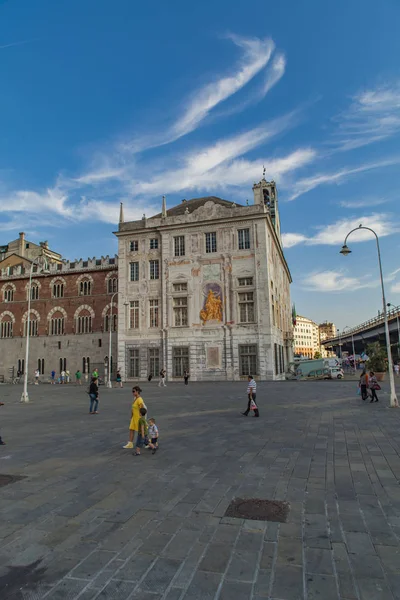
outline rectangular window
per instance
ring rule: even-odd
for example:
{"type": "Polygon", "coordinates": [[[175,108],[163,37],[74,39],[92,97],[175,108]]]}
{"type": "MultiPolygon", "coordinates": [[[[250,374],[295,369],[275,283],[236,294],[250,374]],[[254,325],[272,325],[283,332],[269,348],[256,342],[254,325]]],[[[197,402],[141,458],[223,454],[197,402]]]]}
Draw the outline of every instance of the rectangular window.
{"type": "Polygon", "coordinates": [[[216,232],[205,233],[206,249],[206,253],[212,253],[217,252],[217,243],[216,232]]]}
{"type": "Polygon", "coordinates": [[[150,249],[158,249],[159,247],[159,242],[158,238],[152,238],[154,239],[150,239],[150,249]]]}
{"type": "Polygon", "coordinates": [[[130,280],[133,281],[139,281],[139,262],[131,262],[130,265],[130,280]]]}
{"type": "Polygon", "coordinates": [[[157,260],[151,260],[149,261],[150,271],[150,279],[153,280],[159,279],[159,261],[157,260]]]}
{"type": "Polygon", "coordinates": [[[102,340],[100,337],[98,340],[98,347],[102,347],[102,340]]]}
{"type": "Polygon", "coordinates": [[[238,278],[238,283],[240,287],[252,286],[253,284],[253,277],[244,277],[242,278],[238,278]]]}
{"type": "Polygon", "coordinates": [[[257,345],[240,345],[239,348],[239,355],[240,375],[245,376],[251,374],[253,375],[257,373],[257,345]]]}
{"type": "Polygon", "coordinates": [[[274,356],[275,372],[276,376],[278,373],[278,352],[277,345],[275,342],[274,347],[274,356]]]}
{"type": "Polygon", "coordinates": [[[130,328],[133,329],[138,329],[139,327],[139,302],[140,301],[136,300],[134,301],[130,301],[130,328]]]}
{"type": "Polygon", "coordinates": [[[248,229],[242,229],[238,230],[238,246],[239,250],[248,249],[250,249],[250,230],[248,229]]]}
{"type": "Polygon", "coordinates": [[[181,326],[187,326],[188,322],[188,314],[187,301],[187,297],[174,297],[173,300],[174,322],[174,326],[178,327],[181,326]]]}
{"type": "Polygon", "coordinates": [[[137,378],[140,376],[139,359],[139,348],[128,348],[128,378],[137,378]]]}
{"type": "Polygon", "coordinates": [[[139,248],[139,244],[138,240],[132,240],[130,243],[130,251],[132,251],[137,252],[139,248]]]}
{"type": "Polygon", "coordinates": [[[173,284],[173,291],[176,292],[186,292],[187,290],[187,283],[185,282],[181,282],[183,283],[177,283],[173,284]]]}
{"type": "Polygon", "coordinates": [[[173,377],[182,377],[185,370],[189,371],[189,347],[173,347],[173,377]]]}
{"type": "Polygon", "coordinates": [[[159,352],[159,348],[150,348],[149,351],[148,359],[149,367],[149,375],[151,375],[155,378],[159,376],[160,368],[159,352]]]}
{"type": "Polygon", "coordinates": [[[246,292],[242,293],[239,293],[239,317],[240,323],[250,323],[254,322],[254,296],[253,292],[246,292]]]}
{"type": "Polygon", "coordinates": [[[157,328],[159,327],[159,304],[158,299],[156,300],[151,300],[149,301],[150,309],[150,327],[157,328]]]}
{"type": "Polygon", "coordinates": [[[174,255],[177,257],[181,256],[185,256],[185,237],[183,236],[176,236],[178,237],[174,237],[174,255]]]}

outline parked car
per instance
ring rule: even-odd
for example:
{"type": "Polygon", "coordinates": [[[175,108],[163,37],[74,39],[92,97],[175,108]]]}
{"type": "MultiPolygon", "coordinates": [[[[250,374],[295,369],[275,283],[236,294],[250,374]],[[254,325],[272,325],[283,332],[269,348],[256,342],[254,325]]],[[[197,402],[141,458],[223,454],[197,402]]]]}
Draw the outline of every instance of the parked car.
{"type": "Polygon", "coordinates": [[[329,368],[325,368],[323,369],[319,369],[310,371],[307,375],[307,380],[313,379],[314,380],[322,380],[330,378],[329,373],[330,375],[330,370],[329,368]]]}
{"type": "Polygon", "coordinates": [[[330,375],[329,378],[332,379],[342,379],[344,376],[344,372],[342,368],[338,367],[332,367],[328,370],[330,371],[330,375]]]}

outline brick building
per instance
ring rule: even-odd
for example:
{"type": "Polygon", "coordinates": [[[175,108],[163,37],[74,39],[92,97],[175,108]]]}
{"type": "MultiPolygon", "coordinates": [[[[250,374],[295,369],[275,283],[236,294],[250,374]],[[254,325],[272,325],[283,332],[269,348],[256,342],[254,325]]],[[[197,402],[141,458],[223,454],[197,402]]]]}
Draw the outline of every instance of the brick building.
{"type": "MultiPolygon", "coordinates": [[[[112,294],[117,291],[118,280],[117,269],[117,257],[74,261],[62,261],[61,256],[49,250],[46,242],[39,246],[26,241],[21,233],[20,240],[30,248],[41,249],[48,262],[48,272],[44,273],[34,264],[31,289],[29,374],[30,380],[36,368],[47,378],[53,369],[59,374],[61,370],[69,370],[73,375],[78,368],[87,375],[96,366],[104,376],[108,363],[109,341],[109,327],[112,326],[112,355],[116,356],[117,337],[117,303],[114,297],[113,312],[110,320],[110,303],[112,294]]],[[[24,372],[29,284],[29,277],[32,263],[31,259],[16,252],[4,251],[0,259],[0,377],[6,380],[19,370],[24,372]]],[[[34,259],[41,254],[37,249],[34,259]]],[[[114,373],[117,365],[112,366],[114,373]]],[[[1,248],[10,248],[11,244],[1,248]]]]}

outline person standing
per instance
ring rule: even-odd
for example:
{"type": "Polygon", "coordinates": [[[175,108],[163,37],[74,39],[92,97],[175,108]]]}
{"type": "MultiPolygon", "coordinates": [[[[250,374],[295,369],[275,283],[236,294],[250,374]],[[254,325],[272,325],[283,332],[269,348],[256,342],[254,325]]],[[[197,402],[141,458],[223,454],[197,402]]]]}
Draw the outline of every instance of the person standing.
{"type": "Polygon", "coordinates": [[[36,369],[35,372],[35,385],[39,385],[39,381],[40,373],[39,369],[36,369]]]}
{"type": "Polygon", "coordinates": [[[186,369],[183,376],[185,385],[188,385],[189,376],[190,376],[188,371],[186,369]]]}
{"type": "Polygon", "coordinates": [[[76,385],[81,385],[81,381],[82,375],[81,371],[78,369],[75,374],[76,381],[76,385]]]}
{"type": "Polygon", "coordinates": [[[55,379],[56,373],[54,369],[51,372],[51,384],[54,385],[55,383],[55,379]]]}
{"type": "Polygon", "coordinates": [[[141,396],[142,389],[138,386],[135,386],[132,388],[133,400],[131,411],[131,419],[129,429],[129,440],[126,445],[123,446],[124,449],[133,449],[133,443],[135,432],[138,432],[140,413],[140,408],[146,408],[145,404],[141,396]]]}
{"type": "Polygon", "coordinates": [[[166,387],[166,370],[163,368],[160,372],[160,378],[158,386],[161,387],[166,387]]]}
{"type": "Polygon", "coordinates": [[[399,377],[400,369],[399,363],[398,365],[397,362],[394,366],[394,370],[397,377],[399,377]]]}
{"type": "Polygon", "coordinates": [[[96,367],[93,371],[92,376],[92,378],[95,378],[97,380],[99,376],[97,369],[96,367]]]}
{"type": "Polygon", "coordinates": [[[89,414],[98,414],[98,396],[99,398],[98,390],[97,379],[92,378],[92,379],[89,390],[90,402],[90,409],[89,414]]]}
{"type": "Polygon", "coordinates": [[[119,383],[119,387],[122,388],[123,386],[121,374],[120,369],[117,370],[116,378],[117,386],[119,383]]]}
{"type": "Polygon", "coordinates": [[[66,370],[66,383],[69,384],[70,382],[70,371],[68,370],[66,370]]]}
{"type": "Polygon", "coordinates": [[[376,391],[381,389],[379,385],[376,377],[373,371],[370,371],[369,384],[369,388],[371,391],[371,398],[370,403],[375,402],[373,401],[378,402],[379,400],[377,396],[376,391]]]}
{"type": "Polygon", "coordinates": [[[365,370],[365,367],[360,375],[359,384],[361,391],[361,397],[364,402],[367,399],[368,395],[368,375],[365,370]]]}
{"type": "Polygon", "coordinates": [[[254,410],[254,416],[259,418],[259,412],[258,407],[256,403],[256,393],[257,385],[252,375],[248,375],[248,380],[247,392],[248,398],[248,405],[246,411],[242,414],[247,417],[250,411],[250,410],[254,410]]]}
{"type": "Polygon", "coordinates": [[[144,407],[139,409],[140,416],[138,423],[138,432],[137,436],[135,452],[132,454],[135,456],[140,456],[140,451],[141,447],[145,444],[145,440],[147,439],[148,431],[148,425],[145,417],[147,413],[146,407],[145,409],[144,407]]]}

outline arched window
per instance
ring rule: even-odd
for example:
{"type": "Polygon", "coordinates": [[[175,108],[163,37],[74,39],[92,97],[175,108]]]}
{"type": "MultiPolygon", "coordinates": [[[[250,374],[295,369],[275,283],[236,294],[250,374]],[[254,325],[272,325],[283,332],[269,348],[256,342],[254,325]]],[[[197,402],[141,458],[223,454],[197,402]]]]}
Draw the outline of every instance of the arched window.
{"type": "Polygon", "coordinates": [[[91,315],[85,314],[81,314],[77,317],[76,322],[76,333],[80,334],[85,333],[90,333],[92,330],[92,319],[91,315]]]}
{"type": "Polygon", "coordinates": [[[108,293],[112,294],[113,293],[117,292],[118,288],[118,279],[115,277],[110,277],[108,280],[108,293]]]}
{"type": "MultiPolygon", "coordinates": [[[[117,326],[118,316],[115,312],[111,317],[111,331],[115,331],[117,330],[117,326]]],[[[104,330],[105,332],[109,332],[110,322],[110,316],[111,315],[107,314],[104,317],[104,330]]]]}
{"type": "Polygon", "coordinates": [[[67,367],[67,362],[66,358],[60,358],[59,361],[59,372],[66,371],[67,367]]]}
{"type": "Polygon", "coordinates": [[[82,373],[85,374],[89,374],[90,372],[90,358],[88,357],[83,357],[82,362],[82,373]]]}
{"type": "Polygon", "coordinates": [[[42,359],[38,359],[38,369],[40,374],[43,375],[44,373],[45,366],[45,362],[43,358],[42,359]]]}
{"type": "Polygon", "coordinates": [[[52,316],[50,320],[49,329],[49,335],[63,335],[65,332],[65,319],[61,312],[56,311],[52,316]]]}
{"type": "MultiPolygon", "coordinates": [[[[31,314],[31,315],[29,323],[29,336],[38,336],[38,320],[34,314],[31,314]]],[[[26,338],[27,332],[27,320],[25,320],[24,325],[24,335],[26,338]]]]}
{"type": "MultiPolygon", "coordinates": [[[[31,300],[38,300],[39,298],[39,285],[35,283],[32,283],[30,290],[30,294],[31,300]]],[[[29,295],[29,290],[28,293],[29,295]]]]}
{"type": "Polygon", "coordinates": [[[79,284],[79,295],[84,295],[84,296],[92,294],[91,293],[91,281],[87,279],[83,279],[85,280],[81,280],[79,284]]]}
{"type": "Polygon", "coordinates": [[[10,316],[6,315],[2,320],[0,324],[0,338],[12,338],[13,336],[13,322],[10,316]]]}
{"type": "Polygon", "coordinates": [[[7,302],[12,302],[14,299],[14,290],[11,286],[7,286],[4,290],[4,301],[7,302]]]}
{"type": "Polygon", "coordinates": [[[58,281],[54,283],[53,286],[52,294],[54,298],[60,298],[64,297],[64,285],[62,282],[58,281]]]}

